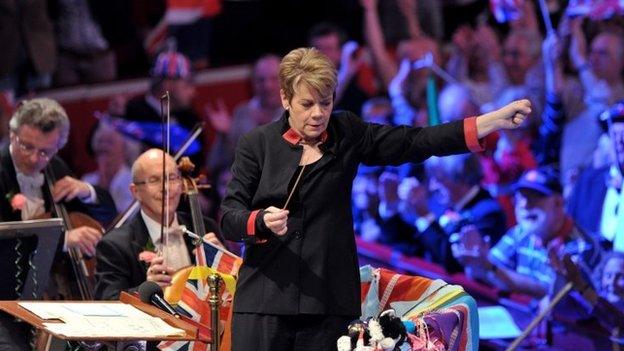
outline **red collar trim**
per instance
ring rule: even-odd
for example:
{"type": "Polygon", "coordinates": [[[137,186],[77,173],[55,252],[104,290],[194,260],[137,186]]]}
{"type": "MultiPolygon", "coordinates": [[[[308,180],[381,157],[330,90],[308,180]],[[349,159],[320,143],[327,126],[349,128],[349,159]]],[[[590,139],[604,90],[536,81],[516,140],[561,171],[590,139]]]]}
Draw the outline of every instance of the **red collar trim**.
{"type": "MultiPolygon", "coordinates": [[[[289,128],[286,132],[282,134],[283,139],[287,141],[289,143],[293,145],[297,145],[302,141],[302,137],[293,129],[289,128]]],[[[320,137],[321,144],[322,143],[323,143],[327,140],[328,136],[328,135],[327,131],[323,131],[323,132],[320,137]]]]}

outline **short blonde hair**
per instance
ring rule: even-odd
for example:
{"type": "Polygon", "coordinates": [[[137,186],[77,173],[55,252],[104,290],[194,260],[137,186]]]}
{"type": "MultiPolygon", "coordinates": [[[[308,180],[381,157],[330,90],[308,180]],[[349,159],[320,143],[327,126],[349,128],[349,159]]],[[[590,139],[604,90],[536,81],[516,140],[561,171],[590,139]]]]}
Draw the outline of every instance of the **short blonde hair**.
{"type": "Polygon", "coordinates": [[[290,101],[294,95],[296,88],[302,83],[324,96],[332,95],[337,85],[337,73],[335,67],[328,57],[323,54],[315,48],[299,48],[293,50],[284,57],[281,62],[279,71],[280,87],[283,91],[287,99],[290,101]]]}

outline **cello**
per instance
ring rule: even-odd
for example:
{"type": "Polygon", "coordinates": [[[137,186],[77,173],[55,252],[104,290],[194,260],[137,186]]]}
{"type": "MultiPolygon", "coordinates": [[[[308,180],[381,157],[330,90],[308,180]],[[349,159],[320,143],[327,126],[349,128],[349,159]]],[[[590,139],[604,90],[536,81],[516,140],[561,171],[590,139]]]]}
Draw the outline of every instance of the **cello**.
{"type": "MultiPolygon", "coordinates": [[[[75,280],[72,282],[66,274],[62,277],[63,274],[55,274],[60,288],[65,290],[64,297],[77,297],[83,300],[93,300],[93,294],[95,283],[94,273],[95,269],[95,263],[93,258],[87,259],[78,248],[72,247],[68,247],[68,253],[72,270],[75,280]]],[[[52,201],[55,214],[64,221],[65,232],[83,226],[88,226],[96,229],[103,233],[105,231],[99,223],[88,215],[78,212],[69,212],[64,203],[52,201]]],[[[45,177],[51,199],[53,186],[56,181],[55,177],[49,166],[45,171],[45,177]]]]}

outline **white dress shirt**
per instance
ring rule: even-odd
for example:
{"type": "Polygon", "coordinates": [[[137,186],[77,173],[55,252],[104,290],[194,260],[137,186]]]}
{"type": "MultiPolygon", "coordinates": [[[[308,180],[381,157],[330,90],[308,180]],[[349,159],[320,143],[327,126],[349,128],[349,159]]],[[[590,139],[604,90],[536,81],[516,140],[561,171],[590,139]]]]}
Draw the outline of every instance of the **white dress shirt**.
{"type": "MultiPolygon", "coordinates": [[[[166,247],[163,247],[161,237],[161,225],[150,217],[141,209],[141,214],[153,244],[165,259],[165,264],[176,271],[180,269],[191,265],[191,260],[184,239],[183,234],[179,229],[179,223],[177,219],[177,215],[174,215],[174,218],[168,232],[169,234],[167,238],[168,240],[166,247]]],[[[167,235],[167,231],[165,231],[165,235],[167,235]]]]}

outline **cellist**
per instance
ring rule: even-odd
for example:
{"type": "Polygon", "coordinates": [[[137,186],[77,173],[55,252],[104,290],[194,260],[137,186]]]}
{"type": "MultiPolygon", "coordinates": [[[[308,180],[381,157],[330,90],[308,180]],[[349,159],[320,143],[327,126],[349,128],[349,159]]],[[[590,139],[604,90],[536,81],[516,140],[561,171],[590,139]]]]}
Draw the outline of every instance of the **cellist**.
{"type": "MultiPolygon", "coordinates": [[[[22,101],[9,121],[10,143],[0,149],[0,199],[0,220],[5,221],[19,221],[37,218],[53,211],[53,202],[64,203],[69,210],[85,213],[105,224],[114,218],[116,211],[111,196],[104,190],[90,185],[73,177],[68,167],[56,154],[67,142],[70,126],[69,120],[65,110],[55,101],[44,97],[22,101]],[[54,177],[54,182],[47,181],[44,172],[54,177]],[[48,184],[52,184],[51,190],[48,184]]],[[[29,269],[29,261],[36,246],[36,238],[4,239],[0,244],[0,299],[6,300],[20,299],[29,269]]],[[[101,232],[91,227],[79,226],[67,231],[61,240],[63,251],[76,250],[88,256],[94,255],[96,245],[101,238],[101,232]]],[[[0,349],[29,350],[28,342],[29,332],[26,326],[16,323],[6,315],[0,315],[0,349]]],[[[57,254],[55,261],[63,259],[62,255],[57,254]]]]}
{"type": "MultiPolygon", "coordinates": [[[[96,252],[96,278],[95,299],[116,300],[121,291],[135,291],[141,283],[147,280],[153,281],[164,287],[169,285],[174,271],[194,263],[193,244],[191,239],[179,230],[180,224],[192,229],[192,219],[189,214],[177,211],[182,191],[182,179],[173,157],[159,149],[150,149],[139,156],[133,164],[131,170],[132,174],[131,193],[140,205],[140,211],[120,227],[112,230],[105,235],[103,240],[98,244],[96,252]],[[161,223],[168,223],[168,242],[164,243],[161,223]],[[163,179],[165,178],[168,192],[163,191],[163,179]],[[163,221],[163,217],[168,218],[168,222],[163,221]],[[168,196],[162,197],[165,192],[168,196]]],[[[223,240],[214,220],[204,217],[205,234],[204,239],[222,247],[223,240]]]]}

